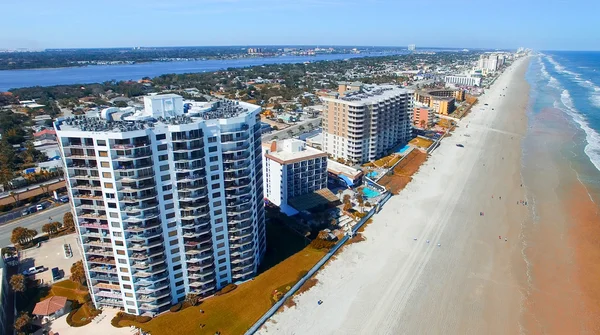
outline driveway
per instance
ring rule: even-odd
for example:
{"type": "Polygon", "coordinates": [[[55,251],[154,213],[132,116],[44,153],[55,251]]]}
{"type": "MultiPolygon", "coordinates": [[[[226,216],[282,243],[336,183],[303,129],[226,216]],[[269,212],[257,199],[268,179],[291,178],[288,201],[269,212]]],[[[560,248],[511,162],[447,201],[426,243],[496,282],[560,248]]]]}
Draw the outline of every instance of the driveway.
{"type": "Polygon", "coordinates": [[[54,320],[47,324],[41,329],[34,333],[36,335],[41,335],[44,329],[50,330],[58,334],[63,335],[99,334],[112,335],[136,335],[140,333],[129,328],[130,327],[116,328],[111,325],[112,318],[116,315],[119,310],[111,308],[103,308],[102,314],[96,317],[90,324],[80,327],[71,327],[66,322],[67,315],[64,315],[55,320],[54,320]]]}
{"type": "Polygon", "coordinates": [[[43,225],[49,222],[61,222],[62,224],[64,214],[71,210],[70,204],[66,204],[54,207],[22,217],[23,218],[4,224],[0,225],[0,247],[11,245],[10,237],[13,229],[20,226],[20,227],[37,230],[38,233],[42,233],[41,229],[43,225]]]}

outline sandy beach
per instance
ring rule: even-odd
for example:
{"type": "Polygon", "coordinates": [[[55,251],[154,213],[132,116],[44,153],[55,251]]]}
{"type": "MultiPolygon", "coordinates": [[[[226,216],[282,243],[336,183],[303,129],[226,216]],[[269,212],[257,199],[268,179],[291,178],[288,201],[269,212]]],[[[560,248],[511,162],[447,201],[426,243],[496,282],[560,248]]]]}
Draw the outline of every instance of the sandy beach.
{"type": "Polygon", "coordinates": [[[442,143],[414,177],[413,181],[397,196],[392,197],[364,233],[367,240],[348,246],[316,276],[319,282],[316,286],[295,298],[296,306],[281,311],[263,326],[259,334],[517,334],[524,331],[521,314],[524,307],[528,277],[528,268],[523,256],[524,248],[520,237],[522,226],[532,221],[530,206],[520,205],[519,200],[527,200],[521,174],[521,143],[527,129],[526,111],[529,88],[524,76],[529,60],[521,59],[507,69],[481,99],[470,115],[463,119],[454,133],[442,143]],[[460,142],[465,148],[456,147],[460,142]]]}

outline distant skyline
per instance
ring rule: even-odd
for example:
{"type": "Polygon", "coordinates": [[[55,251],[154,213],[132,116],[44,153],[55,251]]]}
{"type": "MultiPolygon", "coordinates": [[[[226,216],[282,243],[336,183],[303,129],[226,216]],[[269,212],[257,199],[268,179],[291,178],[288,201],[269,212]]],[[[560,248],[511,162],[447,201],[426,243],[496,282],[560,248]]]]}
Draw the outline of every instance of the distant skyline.
{"type": "Polygon", "coordinates": [[[526,0],[483,1],[471,0],[425,0],[408,2],[389,0],[199,0],[192,4],[182,0],[120,0],[86,1],[64,0],[57,2],[42,0],[2,0],[3,18],[0,22],[0,49],[91,48],[118,47],[264,45],[330,45],[403,46],[414,44],[418,47],[513,49],[522,46],[540,50],[600,50],[600,27],[597,23],[597,14],[600,10],[600,3],[592,0],[526,0]]]}

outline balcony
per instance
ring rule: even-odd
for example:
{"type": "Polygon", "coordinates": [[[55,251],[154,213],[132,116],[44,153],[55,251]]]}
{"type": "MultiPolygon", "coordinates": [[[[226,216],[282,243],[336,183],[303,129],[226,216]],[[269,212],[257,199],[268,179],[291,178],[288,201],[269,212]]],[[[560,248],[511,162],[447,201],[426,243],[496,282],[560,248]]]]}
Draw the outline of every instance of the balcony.
{"type": "MultiPolygon", "coordinates": [[[[249,135],[246,133],[244,133],[239,136],[232,136],[234,135],[226,136],[222,136],[221,139],[221,143],[225,144],[226,143],[231,143],[240,141],[244,141],[249,139],[249,135]]],[[[221,133],[224,134],[228,134],[226,133],[221,133]]]]}
{"type": "Polygon", "coordinates": [[[125,231],[128,232],[139,232],[143,231],[160,226],[160,222],[158,221],[150,221],[152,222],[148,222],[137,224],[127,224],[125,227],[125,231]]]}
{"type": "Polygon", "coordinates": [[[129,250],[138,251],[144,251],[150,248],[151,248],[164,245],[162,239],[158,239],[154,241],[141,242],[143,243],[135,242],[133,242],[129,243],[129,250]]]}
{"type": "Polygon", "coordinates": [[[154,237],[161,236],[162,232],[162,229],[158,228],[160,229],[155,229],[148,231],[147,229],[144,233],[140,234],[132,234],[128,236],[128,240],[135,241],[143,241],[150,238],[154,237]]]}
{"type": "Polygon", "coordinates": [[[215,281],[215,277],[216,276],[212,275],[204,278],[195,278],[189,277],[189,286],[195,288],[197,288],[206,285],[215,281]]]}
{"type": "Polygon", "coordinates": [[[123,222],[133,223],[137,223],[139,222],[156,218],[161,214],[158,210],[145,210],[142,214],[134,215],[128,215],[127,217],[123,218],[123,222]]]}
{"type": "Polygon", "coordinates": [[[135,202],[139,202],[141,201],[155,199],[158,193],[154,192],[145,192],[144,194],[138,195],[124,196],[122,200],[125,202],[129,202],[130,203],[135,202]]]}
{"type": "Polygon", "coordinates": [[[143,287],[137,290],[136,289],[136,293],[141,294],[149,294],[169,287],[169,283],[166,281],[164,281],[154,285],[151,284],[146,286],[141,286],[143,287]]]}
{"type": "Polygon", "coordinates": [[[158,257],[148,258],[147,260],[141,261],[134,261],[132,268],[138,269],[141,270],[150,268],[152,266],[161,264],[165,262],[166,258],[164,256],[160,256],[158,257]]]}
{"type": "Polygon", "coordinates": [[[116,189],[119,191],[128,192],[132,192],[149,189],[156,187],[156,183],[154,182],[145,182],[143,183],[124,183],[119,187],[116,189]]]}
{"type": "Polygon", "coordinates": [[[86,245],[100,247],[111,247],[112,249],[112,244],[109,242],[104,242],[97,240],[92,240],[88,238],[84,239],[83,240],[83,244],[86,245]]]}
{"type": "MultiPolygon", "coordinates": [[[[88,256],[87,259],[87,263],[100,264],[115,265],[115,261],[114,258],[110,257],[100,257],[88,256]]],[[[112,257],[112,251],[110,254],[111,254],[112,257]]]]}
{"type": "Polygon", "coordinates": [[[199,191],[182,191],[178,192],[178,197],[181,202],[190,202],[196,200],[200,198],[205,198],[208,196],[208,192],[206,190],[203,190],[199,191]]]}
{"type": "Polygon", "coordinates": [[[192,265],[188,265],[188,271],[200,271],[204,268],[214,265],[213,260],[214,260],[214,256],[211,249],[211,251],[195,253],[195,254],[186,257],[186,263],[190,263],[192,265]]]}
{"type": "Polygon", "coordinates": [[[207,185],[207,183],[202,181],[197,181],[195,182],[185,182],[177,183],[177,189],[180,191],[192,191],[202,189],[206,189],[207,185]]]}
{"type": "Polygon", "coordinates": [[[119,291],[118,293],[107,291],[97,291],[99,292],[94,292],[94,294],[96,297],[100,297],[116,299],[121,299],[122,295],[119,291]]]}
{"type": "Polygon", "coordinates": [[[210,227],[211,222],[207,219],[182,219],[181,224],[182,222],[182,228],[185,229],[194,229],[210,227]]]}
{"type": "Polygon", "coordinates": [[[92,272],[108,274],[116,274],[117,272],[117,268],[109,265],[105,265],[107,266],[92,266],[88,267],[89,271],[92,272]]]}
{"type": "Polygon", "coordinates": [[[251,154],[249,153],[240,154],[236,155],[224,153],[223,156],[223,161],[226,163],[233,163],[245,160],[251,157],[251,154]]]}
{"type": "Polygon", "coordinates": [[[82,183],[74,182],[76,183],[71,183],[71,187],[72,189],[83,190],[101,190],[101,188],[100,184],[82,183]]]}
{"type": "Polygon", "coordinates": [[[200,229],[187,229],[184,227],[183,229],[185,230],[183,236],[183,238],[187,239],[190,238],[194,238],[211,233],[211,229],[210,228],[200,229]]]}
{"type": "Polygon", "coordinates": [[[112,149],[130,149],[147,147],[151,145],[152,144],[148,141],[137,141],[139,142],[129,143],[122,143],[116,144],[112,146],[112,149]]]}
{"type": "Polygon", "coordinates": [[[119,283],[119,277],[115,275],[116,276],[97,274],[93,275],[90,275],[90,279],[93,281],[103,281],[114,282],[119,283]]]}
{"type": "Polygon", "coordinates": [[[212,252],[212,243],[201,244],[197,243],[188,242],[184,244],[186,245],[185,252],[186,255],[195,256],[197,256],[209,251],[212,252]]]}
{"type": "Polygon", "coordinates": [[[206,210],[182,210],[181,213],[181,219],[184,220],[193,220],[199,218],[208,218],[210,214],[210,212],[206,210]]]}
{"type": "Polygon", "coordinates": [[[106,305],[119,307],[123,307],[123,302],[121,299],[111,298],[98,297],[96,300],[97,303],[102,305],[106,305]]]}
{"type": "MultiPolygon", "coordinates": [[[[92,255],[109,257],[113,257],[114,255],[113,251],[112,250],[108,251],[104,248],[89,248],[83,252],[85,253],[85,254],[90,256],[92,255]]],[[[89,257],[92,258],[94,257],[89,257]]]]}

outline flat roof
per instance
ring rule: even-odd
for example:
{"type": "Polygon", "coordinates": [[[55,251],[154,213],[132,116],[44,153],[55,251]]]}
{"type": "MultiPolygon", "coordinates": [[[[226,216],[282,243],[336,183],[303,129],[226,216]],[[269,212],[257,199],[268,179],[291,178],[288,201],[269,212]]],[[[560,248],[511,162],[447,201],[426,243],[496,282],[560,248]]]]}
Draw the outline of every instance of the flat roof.
{"type": "Polygon", "coordinates": [[[342,174],[354,180],[359,177],[363,174],[363,172],[359,170],[353,168],[342,164],[330,159],[328,159],[327,163],[327,167],[328,171],[332,173],[337,175],[342,174]]]}
{"type": "MultiPolygon", "coordinates": [[[[265,154],[265,156],[278,162],[281,164],[286,164],[298,162],[321,157],[325,157],[328,155],[326,153],[320,150],[304,145],[303,150],[297,151],[289,151],[284,149],[277,151],[271,151],[265,154]]],[[[265,143],[266,147],[270,147],[270,143],[265,143]]],[[[280,146],[280,142],[278,142],[278,146],[283,147],[283,145],[280,146]]]]}
{"type": "Polygon", "coordinates": [[[381,100],[394,97],[398,95],[411,93],[412,91],[402,88],[396,85],[370,85],[364,84],[360,90],[350,92],[339,98],[333,98],[323,97],[323,100],[337,102],[356,104],[375,103],[381,100]]]}

